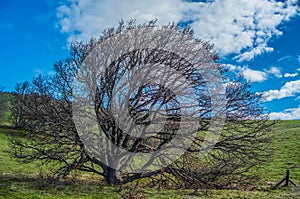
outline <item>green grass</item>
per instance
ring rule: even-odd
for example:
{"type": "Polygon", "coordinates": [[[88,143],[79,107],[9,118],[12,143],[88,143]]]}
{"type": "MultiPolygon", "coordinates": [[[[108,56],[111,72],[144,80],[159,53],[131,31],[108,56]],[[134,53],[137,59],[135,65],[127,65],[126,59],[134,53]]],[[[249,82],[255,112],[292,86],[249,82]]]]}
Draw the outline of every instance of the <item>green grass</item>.
{"type": "Polygon", "coordinates": [[[191,190],[176,190],[166,189],[160,190],[152,188],[139,187],[137,190],[132,190],[133,184],[126,184],[120,191],[120,187],[113,187],[104,185],[102,180],[98,176],[84,173],[73,173],[76,177],[57,183],[50,183],[45,176],[40,174],[41,168],[34,164],[28,164],[24,165],[13,159],[4,151],[9,150],[7,135],[23,133],[16,130],[5,128],[0,128],[0,198],[121,198],[125,195],[129,196],[131,191],[141,198],[209,198],[264,198],[300,198],[300,187],[294,188],[293,186],[271,190],[272,186],[283,178],[287,169],[291,172],[290,176],[292,180],[300,186],[300,121],[281,121],[277,125],[273,140],[274,152],[273,158],[269,160],[267,164],[262,166],[261,170],[257,170],[262,178],[251,191],[239,190],[199,190],[196,194],[191,190]]]}
{"type": "Polygon", "coordinates": [[[8,135],[15,134],[21,134],[22,132],[13,129],[5,128],[1,127],[3,128],[0,128],[0,163],[1,161],[0,168],[0,173],[5,174],[20,174],[33,175],[37,173],[38,173],[39,169],[36,164],[29,164],[23,165],[16,161],[15,159],[11,158],[7,152],[8,151],[10,150],[8,143],[8,135]]]}
{"type": "Polygon", "coordinates": [[[286,170],[290,170],[290,176],[291,180],[300,186],[300,121],[282,121],[277,124],[275,133],[273,141],[273,146],[275,150],[273,158],[266,164],[262,170],[262,174],[264,179],[269,181],[271,184],[279,181],[285,176],[286,170]]]}

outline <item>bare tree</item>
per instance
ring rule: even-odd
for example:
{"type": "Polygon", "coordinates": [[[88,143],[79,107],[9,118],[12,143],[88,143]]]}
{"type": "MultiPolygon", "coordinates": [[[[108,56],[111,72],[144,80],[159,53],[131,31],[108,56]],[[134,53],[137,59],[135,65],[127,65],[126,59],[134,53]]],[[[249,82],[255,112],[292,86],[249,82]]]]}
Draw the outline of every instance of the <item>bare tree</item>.
{"type": "Polygon", "coordinates": [[[28,82],[25,82],[21,83],[17,83],[15,87],[15,91],[13,93],[14,97],[12,101],[13,105],[10,110],[12,114],[13,121],[12,122],[15,128],[16,128],[20,129],[25,128],[25,120],[26,118],[23,112],[26,104],[25,99],[26,96],[25,96],[28,91],[30,83],[28,82]]]}
{"type": "Polygon", "coordinates": [[[261,166],[272,156],[272,150],[270,143],[272,127],[277,121],[270,121],[260,105],[261,95],[251,93],[249,89],[251,86],[240,77],[227,86],[226,93],[227,100],[226,107],[226,121],[219,140],[209,154],[204,157],[199,157],[195,152],[197,148],[190,148],[181,159],[173,164],[167,169],[167,173],[176,176],[177,184],[186,187],[198,189],[200,187],[212,187],[219,188],[231,186],[238,186],[247,185],[253,180],[257,180],[257,176],[247,176],[247,172],[254,168],[261,166]]]}
{"type": "Polygon", "coordinates": [[[87,171],[103,176],[109,184],[121,184],[167,172],[173,176],[168,179],[188,187],[197,182],[201,184],[212,184],[228,177],[244,173],[252,167],[264,162],[269,155],[268,145],[269,137],[267,133],[271,125],[260,104],[261,96],[251,92],[247,82],[231,73],[221,64],[217,63],[218,57],[213,51],[213,46],[207,42],[194,38],[193,31],[188,28],[183,29],[173,24],[158,28],[153,21],[143,25],[136,25],[131,21],[129,24],[120,23],[120,27],[107,29],[99,39],[92,39],[86,44],[81,42],[72,44],[70,57],[55,64],[55,75],[37,78],[31,83],[18,87],[17,115],[25,122],[21,125],[31,134],[30,139],[25,141],[16,137],[12,138],[12,154],[25,162],[38,161],[42,164],[54,163],[60,166],[57,173],[61,176],[66,176],[73,170],[87,171]],[[218,132],[217,125],[221,121],[225,122],[224,129],[218,132]],[[222,82],[218,82],[216,71],[220,74],[222,82]],[[227,85],[222,93],[224,81],[227,85]],[[133,47],[138,42],[138,48],[133,47]]]}

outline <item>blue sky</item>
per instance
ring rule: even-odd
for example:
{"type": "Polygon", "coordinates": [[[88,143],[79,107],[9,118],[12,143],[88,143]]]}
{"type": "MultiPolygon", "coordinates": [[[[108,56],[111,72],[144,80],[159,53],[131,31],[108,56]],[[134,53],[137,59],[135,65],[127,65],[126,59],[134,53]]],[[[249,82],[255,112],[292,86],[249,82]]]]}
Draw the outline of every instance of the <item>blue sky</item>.
{"type": "Polygon", "coordinates": [[[87,40],[93,36],[99,36],[103,29],[117,25],[120,19],[128,20],[135,19],[140,23],[157,18],[159,24],[165,24],[172,21],[190,25],[198,37],[212,42],[222,58],[221,62],[237,73],[241,73],[251,82],[253,91],[262,93],[267,97],[264,106],[269,110],[271,118],[290,119],[300,119],[300,11],[300,0],[288,0],[284,1],[274,0],[212,0],[208,1],[176,0],[83,0],[64,1],[46,0],[29,0],[25,1],[9,0],[2,0],[0,6],[0,36],[1,40],[0,63],[0,87],[4,86],[7,91],[12,91],[16,83],[32,79],[37,74],[51,74],[53,64],[68,55],[68,46],[72,40],[87,40]]]}

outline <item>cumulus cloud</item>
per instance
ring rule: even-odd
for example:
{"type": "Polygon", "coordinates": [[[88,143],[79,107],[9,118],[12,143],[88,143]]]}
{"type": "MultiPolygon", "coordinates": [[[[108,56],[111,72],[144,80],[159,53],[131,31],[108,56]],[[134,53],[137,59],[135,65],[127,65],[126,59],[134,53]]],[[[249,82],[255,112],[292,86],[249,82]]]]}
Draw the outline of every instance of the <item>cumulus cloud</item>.
{"type": "Polygon", "coordinates": [[[130,19],[136,19],[138,24],[154,19],[158,19],[158,24],[165,24],[171,21],[188,23],[195,31],[196,35],[215,44],[215,48],[222,55],[235,54],[238,61],[251,60],[256,56],[266,52],[271,52],[275,49],[267,44],[271,38],[282,35],[282,33],[277,26],[288,20],[299,13],[299,8],[297,5],[297,0],[289,0],[281,2],[273,0],[241,0],[237,1],[227,0],[217,0],[205,2],[196,2],[180,0],[121,0],[112,0],[108,1],[100,0],[72,0],[68,4],[60,6],[57,10],[58,24],[61,31],[69,34],[69,41],[76,40],[87,40],[93,36],[99,36],[103,29],[108,27],[115,26],[121,18],[127,21],[130,19]]]}
{"type": "Polygon", "coordinates": [[[275,119],[287,120],[291,120],[300,119],[300,104],[299,107],[295,108],[293,108],[287,109],[281,112],[273,112],[269,114],[270,119],[274,119],[277,120],[275,119]]]}
{"type": "Polygon", "coordinates": [[[295,94],[300,93],[300,80],[298,80],[294,81],[287,82],[279,89],[281,90],[271,90],[264,92],[265,100],[267,101],[271,101],[275,99],[280,99],[288,97],[295,96],[295,94]]]}
{"type": "Polygon", "coordinates": [[[158,19],[158,24],[166,24],[173,21],[177,22],[181,20],[184,11],[189,9],[190,4],[181,0],[142,0],[108,0],[110,1],[102,0],[73,0],[69,4],[60,6],[57,10],[57,16],[59,20],[59,24],[61,31],[70,34],[69,41],[76,40],[87,40],[93,37],[98,37],[105,28],[116,26],[121,19],[128,21],[132,19],[136,19],[137,23],[143,23],[151,20],[158,19]]]}
{"type": "MultiPolygon", "coordinates": [[[[272,67],[268,69],[264,69],[263,71],[250,69],[248,66],[238,66],[230,64],[226,64],[225,66],[228,70],[233,72],[242,74],[244,77],[246,79],[251,82],[262,82],[266,80],[271,76],[271,77],[274,76],[278,78],[282,78],[283,76],[280,69],[277,67],[272,67]]],[[[289,74],[292,75],[294,74],[289,74]]]]}
{"type": "Polygon", "coordinates": [[[267,78],[267,73],[262,71],[254,70],[253,70],[249,68],[246,67],[242,69],[242,74],[248,81],[253,82],[262,82],[266,80],[267,78]]]}
{"type": "Polygon", "coordinates": [[[285,73],[283,76],[287,78],[290,77],[294,77],[298,76],[298,73],[285,73]]]}
{"type": "Polygon", "coordinates": [[[275,1],[261,0],[242,0],[238,1],[226,0],[216,0],[214,2],[200,6],[198,12],[195,13],[195,21],[192,26],[200,36],[213,42],[222,54],[239,53],[236,57],[239,61],[250,60],[256,56],[265,52],[272,52],[274,49],[267,44],[270,39],[274,36],[279,36],[283,33],[277,28],[279,24],[290,19],[290,17],[296,14],[298,8],[295,1],[285,1],[284,3],[275,1]]]}
{"type": "Polygon", "coordinates": [[[278,78],[282,78],[282,75],[280,69],[276,67],[271,67],[270,69],[266,71],[267,73],[275,76],[278,78]]]}

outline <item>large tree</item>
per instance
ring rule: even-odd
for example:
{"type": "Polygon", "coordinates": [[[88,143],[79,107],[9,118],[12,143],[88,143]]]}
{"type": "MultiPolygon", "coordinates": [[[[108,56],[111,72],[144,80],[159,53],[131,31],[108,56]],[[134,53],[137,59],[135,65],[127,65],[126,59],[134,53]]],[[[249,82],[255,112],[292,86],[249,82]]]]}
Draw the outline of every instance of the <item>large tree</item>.
{"type": "Polygon", "coordinates": [[[120,23],[119,27],[107,29],[99,39],[91,39],[88,43],[76,42],[71,45],[70,56],[54,65],[55,75],[36,77],[32,83],[19,84],[17,88],[17,121],[21,121],[23,128],[29,132],[30,136],[28,140],[12,138],[12,154],[25,162],[39,161],[43,164],[54,163],[58,165],[57,174],[64,177],[74,170],[86,171],[101,175],[111,184],[122,184],[138,179],[168,173],[169,179],[185,186],[200,185],[214,185],[222,180],[237,176],[244,173],[254,166],[263,163],[270,154],[268,148],[269,137],[268,132],[271,125],[260,104],[261,96],[252,92],[247,81],[226,69],[224,65],[218,63],[218,56],[214,53],[212,45],[194,37],[192,30],[172,24],[158,28],[153,21],[143,25],[136,25],[132,21],[128,24],[120,23]]]}

